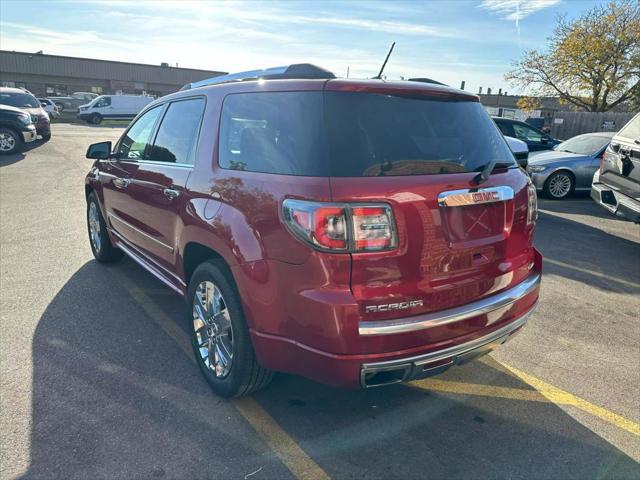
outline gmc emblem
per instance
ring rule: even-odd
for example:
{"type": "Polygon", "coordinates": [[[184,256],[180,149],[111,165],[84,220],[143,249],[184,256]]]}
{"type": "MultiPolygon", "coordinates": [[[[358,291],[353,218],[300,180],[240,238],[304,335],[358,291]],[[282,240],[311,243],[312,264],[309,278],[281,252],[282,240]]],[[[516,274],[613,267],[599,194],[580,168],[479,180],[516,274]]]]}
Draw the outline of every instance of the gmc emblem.
{"type": "Polygon", "coordinates": [[[366,313],[371,313],[393,311],[404,310],[421,306],[423,306],[423,300],[412,300],[410,301],[403,302],[384,304],[374,305],[368,306],[367,305],[365,309],[366,313]]]}

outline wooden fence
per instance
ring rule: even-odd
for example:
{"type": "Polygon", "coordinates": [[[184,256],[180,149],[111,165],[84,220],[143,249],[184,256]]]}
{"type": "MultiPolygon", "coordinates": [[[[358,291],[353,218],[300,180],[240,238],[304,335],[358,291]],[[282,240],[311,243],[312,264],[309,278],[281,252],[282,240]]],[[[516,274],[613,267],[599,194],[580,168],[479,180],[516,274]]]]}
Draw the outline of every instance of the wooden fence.
{"type": "Polygon", "coordinates": [[[611,131],[614,132],[620,130],[634,115],[634,113],[616,112],[556,112],[551,128],[551,136],[558,139],[565,140],[579,134],[595,132],[611,131]]]}

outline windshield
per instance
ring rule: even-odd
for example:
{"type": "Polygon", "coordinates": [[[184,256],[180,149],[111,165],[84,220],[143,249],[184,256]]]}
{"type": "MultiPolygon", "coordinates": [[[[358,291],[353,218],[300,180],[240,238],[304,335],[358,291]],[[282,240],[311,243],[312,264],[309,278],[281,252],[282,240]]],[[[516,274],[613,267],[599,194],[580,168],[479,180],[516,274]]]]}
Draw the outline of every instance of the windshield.
{"type": "Polygon", "coordinates": [[[591,135],[588,134],[584,135],[579,135],[559,144],[556,148],[556,150],[561,151],[583,155],[591,155],[595,154],[601,150],[611,141],[610,137],[598,135],[591,135]]]}
{"type": "Polygon", "coordinates": [[[517,167],[512,153],[503,137],[480,103],[468,101],[449,101],[369,93],[325,92],[325,122],[329,139],[331,176],[393,176],[472,172],[480,172],[492,159],[498,166],[517,167]]]}
{"type": "Polygon", "coordinates": [[[8,105],[19,108],[37,108],[41,106],[37,99],[33,95],[26,93],[4,93],[0,93],[0,104],[8,105]]]}

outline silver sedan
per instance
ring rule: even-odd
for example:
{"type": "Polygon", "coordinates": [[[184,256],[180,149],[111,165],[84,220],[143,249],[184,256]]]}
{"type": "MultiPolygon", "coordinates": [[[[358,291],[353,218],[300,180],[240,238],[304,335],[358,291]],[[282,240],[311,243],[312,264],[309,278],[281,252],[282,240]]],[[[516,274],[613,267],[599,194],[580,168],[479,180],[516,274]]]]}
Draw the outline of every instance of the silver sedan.
{"type": "Polygon", "coordinates": [[[528,162],[527,171],[537,189],[543,191],[546,196],[553,199],[561,199],[565,198],[575,191],[590,191],[593,174],[599,167],[601,158],[615,132],[599,132],[579,135],[556,145],[553,150],[530,153],[528,162]]]}

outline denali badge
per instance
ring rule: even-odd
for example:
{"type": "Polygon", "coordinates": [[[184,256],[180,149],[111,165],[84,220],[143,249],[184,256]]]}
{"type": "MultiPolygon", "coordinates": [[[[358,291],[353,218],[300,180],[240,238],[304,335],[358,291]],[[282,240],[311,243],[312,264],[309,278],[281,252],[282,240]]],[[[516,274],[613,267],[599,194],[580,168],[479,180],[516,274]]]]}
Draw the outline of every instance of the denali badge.
{"type": "Polygon", "coordinates": [[[365,310],[367,313],[384,312],[389,311],[404,310],[424,305],[422,300],[412,300],[410,301],[403,302],[375,305],[367,306],[365,310]]]}

